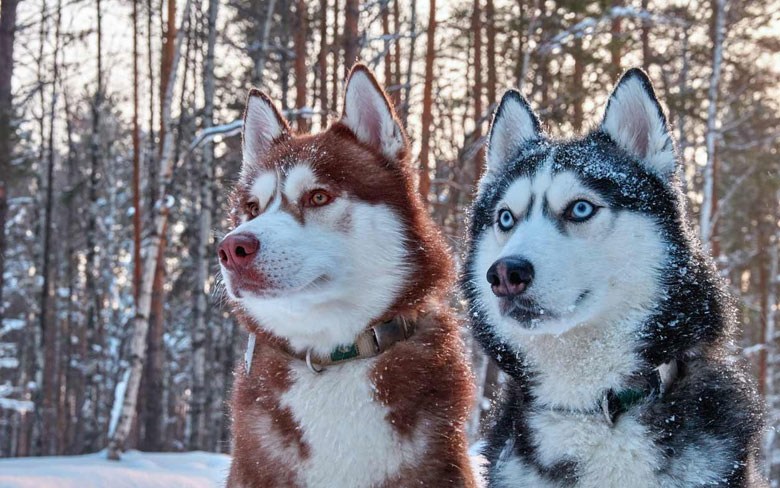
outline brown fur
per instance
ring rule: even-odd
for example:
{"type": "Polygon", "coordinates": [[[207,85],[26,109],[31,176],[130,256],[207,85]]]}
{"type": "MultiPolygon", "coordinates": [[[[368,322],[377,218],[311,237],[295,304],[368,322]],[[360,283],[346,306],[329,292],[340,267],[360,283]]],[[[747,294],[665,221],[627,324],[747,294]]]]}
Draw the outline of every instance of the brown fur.
{"type": "MultiPolygon", "coordinates": [[[[403,466],[397,477],[380,485],[394,488],[411,486],[474,487],[463,428],[472,402],[473,382],[452,312],[446,305],[446,294],[452,282],[452,262],[441,235],[428,215],[414,187],[413,174],[404,149],[397,160],[387,159],[375,149],[362,144],[342,122],[336,122],[326,131],[318,135],[295,136],[286,131],[263,159],[246,168],[234,195],[233,224],[237,226],[248,202],[248,189],[259,172],[270,167],[283,171],[297,161],[306,161],[330,190],[368,202],[387,204],[402,217],[408,235],[411,279],[390,310],[376,310],[376,319],[392,315],[419,316],[416,332],[408,341],[396,344],[378,358],[370,378],[376,387],[376,400],[388,406],[390,413],[386,419],[402,436],[408,438],[420,432],[428,436],[428,451],[413,465],[403,466]]],[[[291,412],[279,407],[279,397],[291,386],[290,361],[299,361],[284,353],[284,341],[264,331],[240,310],[236,310],[238,320],[258,336],[250,374],[245,374],[243,365],[237,370],[232,403],[234,432],[233,459],[228,487],[280,487],[295,486],[297,463],[283,464],[267,450],[263,439],[273,435],[275,445],[281,441],[288,458],[303,461],[309,454],[309,449],[291,412]],[[258,425],[268,427],[267,432],[258,432],[258,425]]],[[[285,202],[287,211],[305,220],[305,211],[295,203],[285,202]]]]}

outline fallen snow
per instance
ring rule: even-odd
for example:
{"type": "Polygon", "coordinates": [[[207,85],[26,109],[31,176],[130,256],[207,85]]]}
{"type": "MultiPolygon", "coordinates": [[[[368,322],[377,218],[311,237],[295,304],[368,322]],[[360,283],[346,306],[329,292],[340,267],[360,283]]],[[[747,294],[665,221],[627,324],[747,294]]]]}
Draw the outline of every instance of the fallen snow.
{"type": "Polygon", "coordinates": [[[145,453],[137,451],[129,451],[123,454],[121,461],[107,461],[105,452],[78,456],[68,456],[0,459],[0,487],[5,488],[153,488],[157,487],[198,488],[211,488],[224,486],[231,458],[226,455],[196,451],[184,453],[145,453]]]}

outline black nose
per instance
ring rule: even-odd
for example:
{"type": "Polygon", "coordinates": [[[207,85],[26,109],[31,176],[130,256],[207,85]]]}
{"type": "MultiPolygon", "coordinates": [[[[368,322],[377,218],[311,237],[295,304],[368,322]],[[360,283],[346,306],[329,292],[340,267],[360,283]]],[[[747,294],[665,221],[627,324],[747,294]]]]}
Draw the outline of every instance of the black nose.
{"type": "Polygon", "coordinates": [[[532,264],[526,259],[514,257],[508,257],[497,260],[489,269],[487,273],[487,279],[491,286],[493,293],[498,297],[511,297],[520,295],[529,287],[534,277],[534,269],[532,264]]]}

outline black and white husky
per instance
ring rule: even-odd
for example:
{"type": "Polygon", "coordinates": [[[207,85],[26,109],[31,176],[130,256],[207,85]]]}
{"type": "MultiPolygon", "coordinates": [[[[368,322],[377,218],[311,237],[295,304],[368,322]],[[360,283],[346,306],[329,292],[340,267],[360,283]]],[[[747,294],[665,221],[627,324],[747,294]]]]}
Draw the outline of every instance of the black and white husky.
{"type": "Polygon", "coordinates": [[[493,120],[487,152],[487,167],[473,210],[464,284],[476,337],[511,377],[498,418],[486,445],[492,487],[762,487],[756,458],[762,427],[762,407],[752,380],[727,352],[734,327],[733,309],[711,262],[694,236],[686,218],[673,141],[662,110],[646,75],[638,69],[627,72],[611,95],[601,124],[584,138],[562,141],[547,137],[525,99],[517,91],[506,92],[493,120]]]}

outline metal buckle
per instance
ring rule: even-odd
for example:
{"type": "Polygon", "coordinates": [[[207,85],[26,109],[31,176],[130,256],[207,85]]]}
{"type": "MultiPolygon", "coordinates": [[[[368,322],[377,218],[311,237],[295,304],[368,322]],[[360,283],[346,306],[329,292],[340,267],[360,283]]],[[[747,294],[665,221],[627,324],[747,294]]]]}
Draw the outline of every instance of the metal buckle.
{"type": "Polygon", "coordinates": [[[315,365],[312,361],[311,356],[311,349],[307,349],[306,356],[305,360],[308,367],[313,373],[317,374],[321,373],[324,369],[324,367],[315,365]]]}
{"type": "Polygon", "coordinates": [[[256,340],[255,334],[250,332],[248,338],[247,348],[245,352],[244,358],[245,362],[245,372],[247,375],[250,373],[253,356],[256,340]]]}

